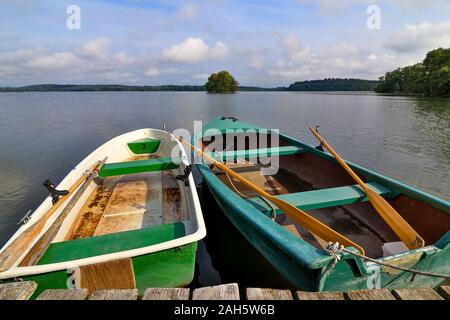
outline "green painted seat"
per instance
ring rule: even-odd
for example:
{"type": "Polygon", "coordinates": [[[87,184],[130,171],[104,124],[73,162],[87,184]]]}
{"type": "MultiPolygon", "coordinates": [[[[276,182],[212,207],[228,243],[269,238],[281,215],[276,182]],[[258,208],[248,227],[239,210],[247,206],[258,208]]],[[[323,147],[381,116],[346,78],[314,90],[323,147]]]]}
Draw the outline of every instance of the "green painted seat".
{"type": "Polygon", "coordinates": [[[74,260],[139,248],[157,244],[177,239],[186,235],[183,223],[178,222],[171,224],[165,224],[142,229],[132,230],[109,234],[91,237],[52,243],[38,263],[39,265],[74,260]]]}
{"type": "Polygon", "coordinates": [[[166,157],[162,158],[157,158],[153,159],[132,161],[126,162],[108,163],[103,166],[99,172],[99,176],[104,177],[121,175],[128,174],[132,174],[146,172],[158,171],[174,169],[180,166],[176,163],[174,163],[170,157],[166,157]]]}
{"type": "Polygon", "coordinates": [[[253,158],[275,156],[279,156],[297,154],[304,153],[305,151],[303,148],[294,146],[283,146],[281,147],[271,148],[267,148],[244,150],[228,151],[218,152],[214,152],[208,153],[216,158],[222,158],[222,160],[228,160],[240,158],[242,159],[249,158],[253,158]]]}
{"type": "MultiPolygon", "coordinates": [[[[349,186],[339,187],[300,192],[275,196],[278,198],[284,200],[297,207],[304,210],[310,210],[349,204],[368,201],[367,197],[361,188],[357,185],[353,185],[349,186]]],[[[254,198],[246,200],[264,213],[269,213],[273,210],[265,201],[259,198],[254,198]]],[[[385,197],[389,197],[392,191],[374,181],[366,184],[379,194],[385,197]]],[[[283,212],[277,208],[276,213],[279,214],[283,212]]]]}
{"type": "Polygon", "coordinates": [[[161,142],[160,140],[151,138],[145,138],[127,143],[128,146],[131,151],[135,154],[147,154],[156,152],[161,142]]]}

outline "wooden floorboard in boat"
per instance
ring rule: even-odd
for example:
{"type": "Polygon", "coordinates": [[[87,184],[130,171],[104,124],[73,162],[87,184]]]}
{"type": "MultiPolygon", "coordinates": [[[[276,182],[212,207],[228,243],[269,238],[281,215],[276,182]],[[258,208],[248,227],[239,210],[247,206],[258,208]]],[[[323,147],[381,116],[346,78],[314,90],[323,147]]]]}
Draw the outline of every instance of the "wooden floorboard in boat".
{"type": "Polygon", "coordinates": [[[289,217],[286,217],[282,224],[283,228],[287,230],[296,236],[304,240],[313,245],[317,248],[326,248],[328,244],[327,242],[299,225],[294,223],[289,217]]]}
{"type": "Polygon", "coordinates": [[[186,220],[188,218],[184,212],[181,207],[181,194],[180,189],[174,175],[169,171],[164,171],[161,176],[162,182],[162,196],[163,224],[174,223],[182,220],[186,220]]]}
{"type": "MultiPolygon", "coordinates": [[[[259,171],[255,172],[240,172],[239,174],[253,183],[260,187],[265,191],[273,195],[284,194],[289,193],[286,188],[275,179],[271,176],[266,176],[262,175],[259,171]]],[[[225,174],[218,174],[219,179],[225,184],[234,190],[234,189],[229,180],[229,178],[231,179],[234,186],[243,194],[248,197],[254,197],[259,195],[257,193],[248,187],[242,184],[238,179],[231,177],[229,177],[225,174]]]]}
{"type": "Polygon", "coordinates": [[[71,240],[112,233],[143,228],[151,226],[176,222],[187,219],[187,214],[182,206],[182,200],[179,182],[175,178],[175,174],[171,171],[156,172],[135,174],[105,178],[102,184],[97,187],[82,208],[72,230],[66,240],[71,240]]]}
{"type": "Polygon", "coordinates": [[[80,212],[77,223],[76,223],[74,228],[70,235],[66,240],[71,240],[93,236],[101,217],[114,189],[116,183],[121,177],[109,177],[104,179],[103,183],[95,189],[90,197],[86,202],[80,212]]]}
{"type": "MultiPolygon", "coordinates": [[[[383,256],[382,247],[383,241],[380,236],[351,215],[343,207],[333,207],[317,210],[312,210],[307,212],[312,216],[333,229],[342,234],[363,247],[367,255],[375,258],[383,256]]],[[[283,215],[278,215],[276,221],[286,229],[295,235],[301,238],[317,248],[324,248],[327,246],[327,242],[308,231],[287,216],[283,215]]]]}
{"type": "Polygon", "coordinates": [[[147,227],[162,224],[162,201],[161,178],[161,171],[148,173],[124,176],[116,185],[99,223],[94,233],[94,236],[144,228],[147,227]]]}
{"type": "MultiPolygon", "coordinates": [[[[281,169],[274,175],[263,175],[262,166],[245,160],[240,160],[236,163],[227,164],[227,166],[240,175],[249,180],[254,184],[261,188],[265,191],[272,195],[278,195],[311,190],[312,186],[295,175],[285,170],[281,169]]],[[[254,197],[259,195],[256,192],[244,185],[237,179],[230,177],[235,187],[243,194],[248,197],[254,197]]],[[[214,170],[214,172],[221,181],[232,189],[234,189],[231,184],[226,174],[218,170],[214,170]]]]}

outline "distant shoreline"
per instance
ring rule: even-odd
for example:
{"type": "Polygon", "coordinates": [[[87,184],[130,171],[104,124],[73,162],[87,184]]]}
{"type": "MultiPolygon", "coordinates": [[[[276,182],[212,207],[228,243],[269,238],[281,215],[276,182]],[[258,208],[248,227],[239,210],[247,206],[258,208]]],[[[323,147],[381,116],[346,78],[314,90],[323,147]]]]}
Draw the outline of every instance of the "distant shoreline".
{"type": "MultiPolygon", "coordinates": [[[[0,87],[0,92],[96,92],[100,91],[104,92],[113,91],[152,92],[169,91],[206,91],[205,85],[167,85],[145,86],[137,86],[110,84],[95,84],[89,85],[67,84],[39,84],[33,85],[17,87],[0,87]]],[[[331,78],[329,79],[303,81],[294,83],[287,87],[278,87],[268,88],[253,86],[239,86],[239,91],[247,92],[260,91],[265,91],[269,92],[274,91],[373,91],[378,82],[373,80],[351,79],[343,79],[331,78]]]]}

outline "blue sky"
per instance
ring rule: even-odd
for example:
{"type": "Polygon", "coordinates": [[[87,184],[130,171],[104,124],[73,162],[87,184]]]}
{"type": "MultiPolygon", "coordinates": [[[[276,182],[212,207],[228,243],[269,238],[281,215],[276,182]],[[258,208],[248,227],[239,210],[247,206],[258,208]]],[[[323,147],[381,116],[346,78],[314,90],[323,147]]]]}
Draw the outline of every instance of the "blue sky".
{"type": "Polygon", "coordinates": [[[317,79],[328,77],[352,77],[374,79],[394,68],[421,61],[427,51],[440,46],[450,47],[450,3],[446,0],[319,0],[241,1],[213,0],[209,1],[135,0],[122,1],[62,0],[0,0],[0,86],[45,83],[77,83],[164,84],[203,84],[210,73],[224,69],[229,70],[242,85],[285,86],[295,81],[317,79]],[[69,5],[77,5],[81,11],[81,29],[71,30],[66,27],[67,14],[66,10],[69,5]],[[371,4],[380,7],[381,28],[372,30],[366,27],[369,15],[366,11],[371,4]]]}

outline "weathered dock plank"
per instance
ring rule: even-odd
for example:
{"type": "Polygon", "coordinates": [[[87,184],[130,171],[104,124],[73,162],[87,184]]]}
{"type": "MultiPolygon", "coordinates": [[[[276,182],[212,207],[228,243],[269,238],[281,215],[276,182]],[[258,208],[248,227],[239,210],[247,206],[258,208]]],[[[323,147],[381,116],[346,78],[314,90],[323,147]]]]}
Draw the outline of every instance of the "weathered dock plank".
{"type": "Polygon", "coordinates": [[[314,292],[296,291],[295,294],[298,300],[345,300],[342,292],[314,292]]]}
{"type": "Polygon", "coordinates": [[[106,290],[99,290],[94,292],[90,295],[88,299],[91,300],[137,300],[138,296],[138,290],[136,289],[110,289],[106,290]]]}
{"type": "Polygon", "coordinates": [[[142,300],[189,300],[190,289],[188,288],[147,288],[142,296],[142,300]]]}
{"type": "Polygon", "coordinates": [[[198,288],[194,290],[192,300],[240,300],[239,288],[237,283],[233,283],[231,284],[226,284],[215,286],[208,287],[198,288]]]}
{"type": "Polygon", "coordinates": [[[47,289],[38,296],[37,300],[84,300],[87,298],[88,294],[88,290],[86,289],[47,289]]]}
{"type": "Polygon", "coordinates": [[[394,289],[393,292],[394,296],[399,300],[444,300],[444,298],[442,297],[435,291],[431,288],[412,288],[414,289],[409,288],[411,289],[394,289]]]}
{"type": "Polygon", "coordinates": [[[293,300],[293,297],[291,291],[289,290],[272,289],[266,288],[247,288],[246,290],[246,294],[247,300],[293,300]]]}
{"type": "Polygon", "coordinates": [[[350,291],[346,293],[344,293],[344,297],[348,300],[396,300],[396,299],[392,293],[387,289],[383,288],[383,289],[360,290],[358,290],[350,291]]]}
{"type": "MultiPolygon", "coordinates": [[[[241,299],[254,300],[376,300],[450,300],[450,286],[446,285],[436,289],[428,288],[417,288],[395,289],[391,291],[387,289],[357,290],[346,292],[320,292],[292,291],[288,289],[256,288],[245,288],[245,296],[241,299]]],[[[38,296],[37,300],[139,300],[138,289],[99,289],[90,294],[89,289],[47,289],[38,296]]],[[[238,283],[232,283],[200,288],[192,291],[192,300],[241,300],[238,283]]],[[[26,281],[0,284],[0,300],[28,300],[36,290],[38,285],[33,281],[26,281]]],[[[190,288],[147,288],[142,296],[142,300],[190,300],[190,288]]]]}
{"type": "Polygon", "coordinates": [[[440,286],[438,290],[438,293],[446,300],[450,300],[450,286],[440,286]]]}
{"type": "Polygon", "coordinates": [[[15,282],[3,284],[0,284],[0,300],[28,300],[33,294],[37,287],[37,283],[32,281],[27,281],[23,282],[15,282]]]}

